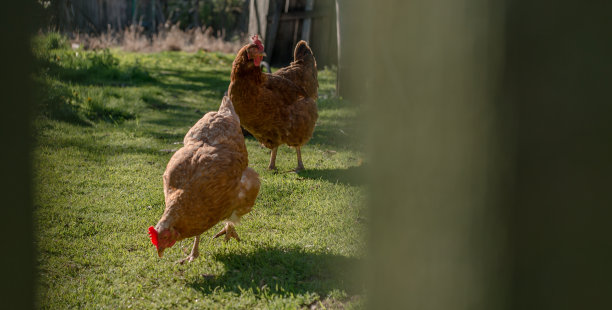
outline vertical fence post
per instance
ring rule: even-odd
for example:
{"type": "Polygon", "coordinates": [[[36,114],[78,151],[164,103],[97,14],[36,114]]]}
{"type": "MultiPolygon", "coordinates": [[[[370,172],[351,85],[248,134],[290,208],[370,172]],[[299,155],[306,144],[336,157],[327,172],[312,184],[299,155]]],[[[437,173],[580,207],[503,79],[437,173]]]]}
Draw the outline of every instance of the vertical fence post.
{"type": "Polygon", "coordinates": [[[341,62],[342,64],[341,55],[341,25],[340,10],[340,6],[339,4],[340,0],[335,0],[336,16],[336,24],[337,46],[337,68],[336,91],[336,95],[340,97],[341,91],[340,85],[341,67],[341,62]]]}
{"type": "Polygon", "coordinates": [[[138,7],[138,0],[133,0],[132,3],[132,25],[136,24],[137,19],[138,7]]]}
{"type": "MultiPolygon", "coordinates": [[[[301,39],[306,41],[308,42],[310,38],[311,22],[311,18],[308,17],[304,19],[302,27],[302,32],[301,39]]],[[[312,11],[314,6],[314,0],[306,0],[305,11],[308,12],[312,11]]]]}
{"type": "Polygon", "coordinates": [[[151,0],[151,17],[152,29],[153,33],[156,33],[157,28],[156,25],[156,16],[155,1],[153,0],[151,0]]]}

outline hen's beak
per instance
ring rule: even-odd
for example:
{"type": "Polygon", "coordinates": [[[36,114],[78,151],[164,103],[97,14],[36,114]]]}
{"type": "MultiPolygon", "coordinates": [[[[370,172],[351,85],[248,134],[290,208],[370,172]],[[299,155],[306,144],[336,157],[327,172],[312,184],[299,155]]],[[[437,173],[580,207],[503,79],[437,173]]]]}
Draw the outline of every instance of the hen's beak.
{"type": "Polygon", "coordinates": [[[159,258],[162,258],[164,250],[166,249],[164,248],[159,247],[157,250],[159,258]]]}
{"type": "Polygon", "coordinates": [[[259,53],[259,57],[260,56],[264,57],[268,55],[264,52],[260,52],[262,53],[259,53]]]}

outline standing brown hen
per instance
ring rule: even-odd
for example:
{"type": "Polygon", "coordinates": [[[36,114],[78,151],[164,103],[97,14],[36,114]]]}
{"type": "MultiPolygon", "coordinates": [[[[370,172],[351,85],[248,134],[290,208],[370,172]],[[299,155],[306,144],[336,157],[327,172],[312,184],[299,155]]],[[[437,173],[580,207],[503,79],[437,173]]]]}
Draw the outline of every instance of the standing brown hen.
{"type": "Polygon", "coordinates": [[[161,258],[165,249],[172,246],[176,241],[195,236],[195,241],[191,254],[180,262],[193,261],[199,254],[198,249],[200,234],[226,218],[226,225],[215,237],[226,234],[226,241],[233,237],[239,239],[234,227],[241,217],[250,211],[258,194],[260,186],[258,175],[254,170],[248,167],[248,157],[244,139],[240,127],[240,122],[229,98],[225,95],[218,112],[210,112],[205,115],[189,130],[184,139],[184,146],[175,153],[170,160],[163,176],[166,209],[155,227],[151,226],[149,232],[152,242],[157,248],[158,254],[161,258]]]}
{"type": "Polygon", "coordinates": [[[241,120],[241,125],[252,134],[263,145],[272,150],[268,169],[275,169],[275,163],[278,146],[284,144],[296,148],[298,162],[296,172],[304,169],[301,156],[301,146],[308,142],[312,136],[318,115],[316,102],[318,86],[316,62],[311,49],[305,41],[301,41],[297,44],[294,54],[294,61],[287,67],[281,69],[273,74],[263,73],[260,67],[261,61],[265,55],[261,42],[255,34],[252,43],[245,46],[239,51],[233,63],[228,93],[241,120]]]}

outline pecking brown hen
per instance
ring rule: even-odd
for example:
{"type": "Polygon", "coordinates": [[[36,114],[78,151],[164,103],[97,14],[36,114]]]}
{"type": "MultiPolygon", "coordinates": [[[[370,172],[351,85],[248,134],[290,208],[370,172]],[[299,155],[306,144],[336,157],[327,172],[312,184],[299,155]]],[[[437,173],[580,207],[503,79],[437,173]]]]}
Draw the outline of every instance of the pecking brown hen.
{"type": "Polygon", "coordinates": [[[172,246],[176,241],[195,236],[195,241],[191,254],[180,262],[191,261],[199,255],[198,247],[201,234],[222,220],[226,220],[226,225],[215,237],[226,234],[226,241],[232,237],[239,239],[234,227],[241,217],[250,211],[259,192],[260,184],[258,174],[248,166],[248,157],[244,139],[240,127],[240,121],[229,98],[225,95],[218,112],[210,112],[205,115],[189,130],[184,139],[184,146],[175,153],[170,160],[163,176],[164,190],[166,208],[161,218],[155,227],[149,227],[149,232],[152,243],[156,246],[159,257],[162,257],[164,250],[172,246]]]}
{"type": "Polygon", "coordinates": [[[299,41],[294,52],[294,61],[287,67],[281,69],[273,74],[263,73],[260,67],[261,61],[265,55],[262,43],[255,34],[252,43],[245,46],[239,51],[233,63],[231,75],[231,81],[228,92],[241,121],[241,125],[252,134],[263,145],[272,150],[268,169],[275,169],[275,163],[278,146],[284,144],[296,148],[298,162],[296,172],[304,169],[302,161],[300,148],[309,141],[312,136],[318,115],[316,102],[318,87],[316,61],[310,48],[305,41],[299,41]]]}

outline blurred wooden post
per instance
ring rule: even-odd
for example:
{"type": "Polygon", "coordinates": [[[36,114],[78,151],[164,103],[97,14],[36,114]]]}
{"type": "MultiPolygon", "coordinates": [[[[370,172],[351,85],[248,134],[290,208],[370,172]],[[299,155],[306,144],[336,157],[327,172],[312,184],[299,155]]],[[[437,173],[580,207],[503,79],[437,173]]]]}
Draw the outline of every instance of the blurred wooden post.
{"type": "Polygon", "coordinates": [[[506,300],[509,256],[506,235],[506,212],[512,212],[507,190],[511,186],[513,145],[507,131],[511,123],[512,107],[497,92],[504,69],[503,36],[505,29],[502,4],[490,4],[484,0],[414,1],[370,1],[362,3],[363,10],[356,15],[351,9],[352,1],[342,3],[344,24],[352,28],[343,28],[344,61],[339,63],[341,90],[366,106],[364,118],[371,123],[364,137],[370,147],[368,157],[373,166],[368,172],[371,230],[369,260],[373,268],[366,283],[370,286],[368,301],[373,309],[515,309],[503,307],[506,300]],[[348,93],[349,83],[358,84],[357,94],[348,93]]]}
{"type": "Polygon", "coordinates": [[[336,16],[336,24],[337,46],[337,68],[336,91],[336,96],[341,96],[340,80],[341,72],[341,26],[340,9],[339,1],[341,0],[335,0],[336,16]]]}
{"type": "Polygon", "coordinates": [[[0,86],[3,113],[0,117],[0,130],[6,146],[2,153],[2,162],[7,163],[3,169],[3,176],[0,180],[3,203],[2,213],[4,217],[11,220],[5,222],[0,229],[2,234],[12,236],[3,240],[3,245],[12,250],[15,255],[1,255],[1,289],[2,307],[6,309],[33,309],[43,305],[36,302],[39,284],[35,279],[41,278],[37,266],[38,259],[33,229],[36,227],[34,219],[33,196],[35,192],[30,177],[34,175],[33,164],[29,159],[34,157],[36,131],[30,125],[37,107],[31,95],[34,91],[32,75],[37,73],[33,69],[34,60],[31,56],[30,39],[35,34],[33,24],[34,1],[4,1],[0,13],[0,22],[2,26],[2,41],[6,44],[0,53],[4,62],[0,75],[2,79],[0,86]]]}
{"type": "MultiPolygon", "coordinates": [[[[200,4],[199,6],[200,1],[199,0],[195,0],[193,18],[194,16],[194,23],[196,27],[199,27],[200,25],[199,16],[200,8],[200,4]]],[[[224,24],[223,26],[225,26],[224,24]]]]}
{"type": "Polygon", "coordinates": [[[138,0],[133,0],[132,11],[132,25],[135,25],[137,20],[138,8],[138,0]]]}
{"type": "Polygon", "coordinates": [[[156,28],[156,17],[155,6],[156,8],[155,1],[153,0],[151,0],[151,15],[152,31],[155,33],[157,29],[156,28]]]}
{"type": "MultiPolygon", "coordinates": [[[[368,42],[360,45],[359,56],[368,60],[351,67],[351,75],[371,83],[358,89],[358,99],[367,105],[369,159],[373,166],[368,173],[370,210],[370,262],[368,300],[372,309],[612,309],[612,266],[610,222],[612,215],[612,137],[612,94],[608,82],[612,71],[612,42],[603,39],[612,27],[609,3],[557,2],[553,11],[548,4],[527,0],[511,0],[494,3],[483,0],[414,1],[362,2],[359,17],[369,23],[351,23],[351,31],[368,42]]],[[[344,60],[355,54],[352,47],[344,60]]],[[[345,50],[349,51],[347,40],[345,31],[345,50]]],[[[356,16],[345,12],[344,18],[356,16]]]]}
{"type": "Polygon", "coordinates": [[[260,35],[264,44],[266,44],[267,16],[268,9],[269,5],[269,1],[260,1],[250,0],[249,11],[249,15],[248,28],[249,36],[256,34],[260,35]]]}
{"type": "MultiPolygon", "coordinates": [[[[305,18],[303,22],[301,39],[307,41],[308,43],[310,38],[311,22],[311,18],[305,18]]],[[[312,10],[314,6],[314,0],[306,0],[305,11],[308,12],[312,11],[312,10]]]]}
{"type": "Polygon", "coordinates": [[[237,33],[241,35],[244,31],[248,29],[249,25],[249,17],[250,13],[249,11],[250,1],[244,1],[242,7],[241,5],[240,14],[238,18],[237,25],[238,30],[237,33]]]}
{"type": "Polygon", "coordinates": [[[272,18],[269,29],[268,37],[265,38],[266,45],[265,46],[265,52],[267,55],[268,59],[272,59],[273,55],[274,48],[274,44],[278,30],[280,20],[281,10],[281,5],[280,1],[271,1],[273,2],[272,6],[273,10],[272,14],[272,18]]]}
{"type": "Polygon", "coordinates": [[[159,9],[158,12],[159,18],[162,25],[165,24],[166,20],[164,13],[167,9],[167,2],[166,4],[165,2],[163,6],[160,0],[155,0],[159,9]]]}

